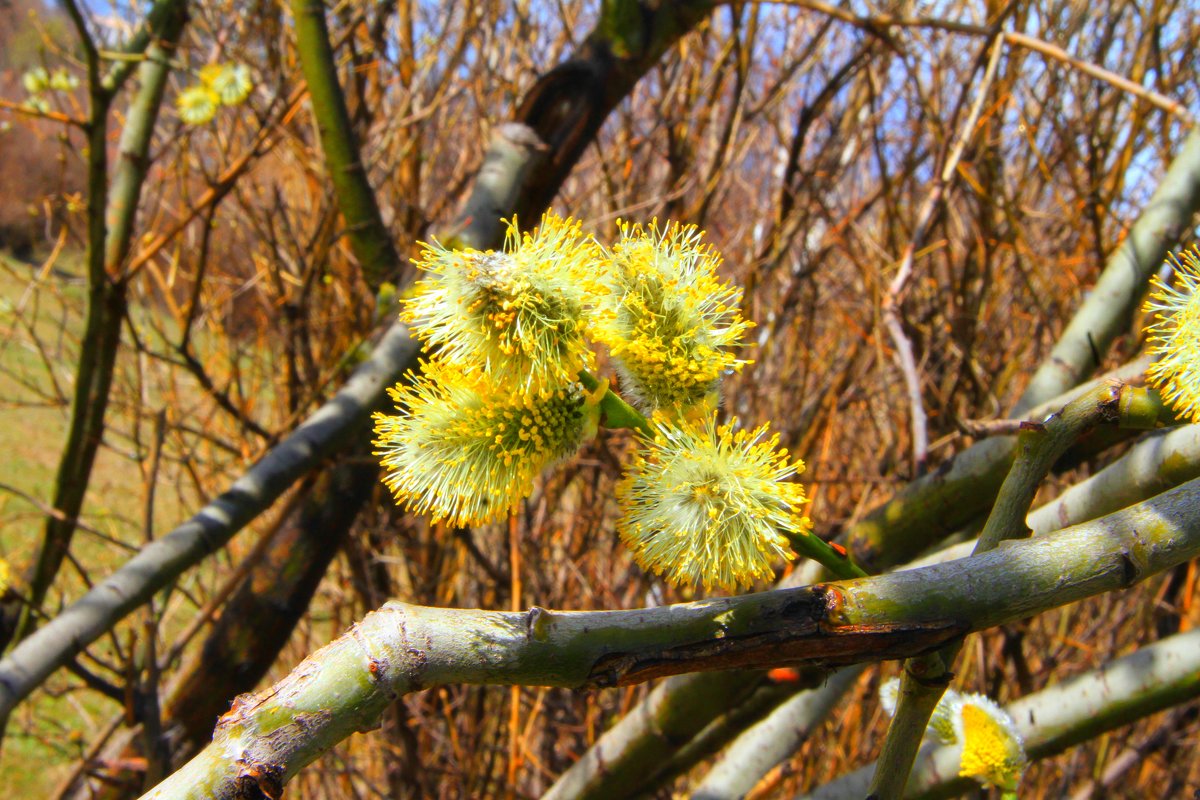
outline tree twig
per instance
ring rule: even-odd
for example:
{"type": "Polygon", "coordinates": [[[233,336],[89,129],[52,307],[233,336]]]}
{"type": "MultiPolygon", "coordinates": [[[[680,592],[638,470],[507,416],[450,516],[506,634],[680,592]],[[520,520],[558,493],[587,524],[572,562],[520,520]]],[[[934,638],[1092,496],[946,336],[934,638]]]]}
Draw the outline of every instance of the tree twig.
{"type": "Polygon", "coordinates": [[[994,38],[990,45],[991,54],[981,83],[975,90],[975,101],[944,163],[941,171],[918,213],[913,233],[900,261],[900,265],[884,297],[882,308],[884,322],[896,350],[897,361],[903,375],[910,408],[913,462],[916,475],[924,472],[929,446],[927,423],[917,366],[910,340],[904,331],[899,312],[912,273],[916,253],[923,248],[929,228],[951,186],[967,144],[972,139],[986,99],[997,70],[1002,49],[998,38],[994,38]]]}
{"type": "MultiPolygon", "coordinates": [[[[1025,523],[1026,515],[1041,482],[1061,455],[1087,431],[1099,425],[1120,423],[1125,414],[1136,427],[1145,427],[1146,404],[1141,400],[1148,390],[1105,383],[1073,401],[1040,425],[1023,430],[1018,438],[1017,457],[1005,480],[971,557],[994,551],[1001,542],[1027,537],[1030,532],[1025,523]]],[[[930,716],[953,675],[950,671],[957,656],[961,642],[956,642],[939,651],[906,661],[902,672],[896,712],[884,743],[871,785],[871,794],[882,800],[901,798],[930,716]]],[[[1150,412],[1156,416],[1160,407],[1150,403],[1150,412]]],[[[993,579],[1003,581],[1003,566],[993,579]]]]}
{"type": "MultiPolygon", "coordinates": [[[[881,12],[869,16],[859,15],[848,9],[816,0],[762,0],[764,2],[810,9],[850,24],[870,33],[886,37],[885,31],[890,28],[923,28],[979,37],[990,37],[996,35],[995,25],[982,25],[927,16],[897,16],[881,12]]],[[[1035,37],[1016,32],[1003,32],[999,34],[1005,42],[1037,52],[1066,64],[1150,103],[1156,107],[1191,124],[1195,124],[1195,118],[1182,103],[1094,64],[1074,57],[1061,48],[1035,37]]]]}
{"type": "Polygon", "coordinates": [[[292,0],[291,4],[297,40],[297,50],[313,106],[327,171],[334,186],[339,206],[348,224],[346,232],[366,283],[376,292],[386,280],[394,280],[401,262],[390,233],[383,224],[376,196],[370,184],[350,118],[344,94],[339,83],[325,15],[325,4],[311,0],[292,0]]]}

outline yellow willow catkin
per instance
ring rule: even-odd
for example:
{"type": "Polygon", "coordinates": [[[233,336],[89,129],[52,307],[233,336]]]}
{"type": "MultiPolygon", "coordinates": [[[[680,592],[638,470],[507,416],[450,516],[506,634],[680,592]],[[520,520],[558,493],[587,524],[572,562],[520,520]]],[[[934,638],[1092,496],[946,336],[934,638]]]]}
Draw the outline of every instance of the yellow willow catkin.
{"type": "Polygon", "coordinates": [[[1193,245],[1191,251],[1168,255],[1179,284],[1174,287],[1155,276],[1152,280],[1154,290],[1145,303],[1145,311],[1154,313],[1154,322],[1145,329],[1149,334],[1150,352],[1154,359],[1147,371],[1148,382],[1162,393],[1164,400],[1182,416],[1193,422],[1200,422],[1200,298],[1195,291],[1200,284],[1200,247],[1193,245]]]}
{"type": "Polygon", "coordinates": [[[721,376],[750,362],[738,359],[725,348],[741,345],[744,332],[751,326],[739,313],[741,290],[719,281],[715,271],[721,262],[719,255],[702,241],[703,233],[695,227],[670,223],[661,231],[653,221],[649,227],[621,224],[621,238],[612,249],[598,285],[596,337],[608,347],[617,364],[624,392],[643,410],[687,410],[705,400],[717,388],[721,376]]]}
{"type": "Polygon", "coordinates": [[[766,424],[752,431],[739,430],[732,424],[718,427],[712,417],[702,421],[657,422],[654,441],[643,441],[617,491],[624,515],[618,523],[620,534],[642,568],[663,575],[671,583],[691,582],[728,590],[773,576],[773,563],[794,557],[784,533],[808,534],[812,522],[801,512],[806,502],[802,485],[786,480],[803,469],[802,462],[790,463],[787,451],[778,447],[778,435],[768,437],[766,424]]]}
{"type": "Polygon", "coordinates": [[[992,700],[980,694],[958,695],[955,711],[951,714],[957,740],[963,744],[959,775],[978,780],[986,785],[992,785],[1009,790],[1015,789],[1027,764],[1023,743],[1010,716],[992,700]]]}
{"type": "MultiPolygon", "coordinates": [[[[1015,790],[1028,763],[1023,742],[1011,717],[995,702],[981,694],[963,694],[948,688],[932,713],[927,731],[934,734],[941,743],[948,745],[961,744],[959,775],[1008,790],[1015,790]]],[[[881,685],[879,691],[882,704],[887,713],[895,716],[900,680],[894,677],[881,685]]]]}
{"type": "Polygon", "coordinates": [[[412,384],[388,390],[402,410],[398,415],[375,414],[376,451],[386,472],[384,479],[398,501],[412,511],[457,526],[481,524],[501,517],[532,492],[534,479],[548,466],[574,453],[582,441],[586,414],[584,391],[574,383],[533,395],[517,394],[481,375],[467,375],[448,365],[432,362],[412,384]]]}
{"type": "Polygon", "coordinates": [[[536,231],[522,235],[511,223],[503,251],[455,250],[429,244],[414,263],[430,276],[418,282],[413,295],[404,301],[401,318],[411,326],[416,336],[436,350],[438,358],[465,372],[485,371],[493,380],[530,394],[575,380],[579,370],[589,365],[592,357],[585,335],[583,316],[588,270],[594,268],[598,251],[574,221],[547,213],[536,231]]]}

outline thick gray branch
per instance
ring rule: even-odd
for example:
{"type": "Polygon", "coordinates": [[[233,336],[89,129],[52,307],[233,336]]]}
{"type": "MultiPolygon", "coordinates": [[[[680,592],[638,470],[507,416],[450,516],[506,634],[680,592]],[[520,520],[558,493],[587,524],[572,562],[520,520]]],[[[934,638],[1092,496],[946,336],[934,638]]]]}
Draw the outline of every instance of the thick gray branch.
{"type": "Polygon", "coordinates": [[[1048,536],[1006,544],[990,552],[944,564],[872,578],[648,609],[626,611],[558,612],[535,608],[526,613],[429,608],[391,602],[305,661],[277,685],[255,695],[241,697],[219,725],[212,745],[146,797],[232,797],[250,782],[270,796],[308,762],[352,732],[372,728],[383,709],[399,695],[448,683],[515,684],[594,688],[622,685],[689,671],[791,663],[823,667],[901,657],[930,650],[963,633],[1015,620],[1099,593],[1127,587],[1200,554],[1200,483],[1198,479],[1122,512],[1048,536]]]}

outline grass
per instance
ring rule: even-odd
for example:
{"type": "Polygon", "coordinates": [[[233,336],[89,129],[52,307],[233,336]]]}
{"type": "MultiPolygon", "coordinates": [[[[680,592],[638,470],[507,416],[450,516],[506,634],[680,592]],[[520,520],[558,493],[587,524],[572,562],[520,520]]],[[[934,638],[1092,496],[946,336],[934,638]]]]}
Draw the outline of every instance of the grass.
{"type": "MultiPolygon", "coordinates": [[[[69,422],[71,381],[83,320],[86,289],[69,275],[78,272],[77,256],[65,254],[52,274],[40,279],[33,267],[0,255],[0,450],[7,455],[0,493],[0,556],[9,562],[15,582],[36,553],[44,519],[42,511],[51,497],[58,460],[69,422]]],[[[96,692],[81,689],[78,680],[61,671],[13,715],[0,758],[0,783],[15,797],[49,796],[79,758],[94,735],[121,708],[96,692]]],[[[91,531],[79,529],[72,544],[72,555],[92,582],[114,570],[143,541],[146,492],[141,466],[132,456],[133,446],[118,435],[110,435],[98,454],[89,493],[81,517],[91,531]]],[[[172,491],[182,472],[168,463],[161,473],[155,503],[155,531],[166,531],[196,505],[196,491],[172,491]]],[[[52,610],[77,598],[88,586],[80,570],[67,563],[47,604],[52,610]]],[[[113,641],[102,641],[92,651],[106,660],[116,656],[113,641]]],[[[129,375],[132,357],[124,353],[117,369],[129,375]]],[[[142,420],[143,450],[153,427],[142,420]]],[[[133,421],[116,418],[114,428],[128,428],[133,421]]],[[[122,648],[128,646],[129,630],[120,634],[122,648]]],[[[171,625],[161,632],[169,640],[171,625]]]]}
{"type": "MultiPolygon", "coordinates": [[[[61,570],[45,606],[51,615],[80,597],[91,584],[114,571],[145,541],[146,481],[156,411],[169,411],[162,463],[156,482],[153,531],[160,536],[188,517],[264,444],[244,435],[224,412],[213,412],[214,404],[185,369],[136,352],[128,327],[136,327],[139,340],[153,349],[162,349],[162,336],[178,339],[178,327],[163,307],[133,299],[107,411],[105,442],[99,451],[69,561],[61,570]],[[233,450],[215,445],[196,431],[223,437],[233,450]]],[[[8,561],[17,588],[38,547],[70,418],[70,402],[87,299],[80,253],[64,252],[49,271],[0,255],[0,443],[9,466],[0,476],[0,557],[8,561]]],[[[0,784],[19,797],[49,797],[77,765],[84,750],[123,708],[62,669],[13,714],[0,755],[0,784]]],[[[257,408],[257,418],[270,413],[276,406],[274,355],[269,345],[208,333],[199,325],[192,334],[192,351],[203,364],[212,361],[215,381],[235,371],[241,392],[230,392],[232,401],[257,408]]],[[[228,552],[184,574],[165,603],[161,592],[158,609],[166,609],[158,628],[159,658],[206,600],[250,537],[242,537],[228,552]]],[[[144,635],[145,614],[139,611],[87,651],[109,664],[128,664],[130,646],[144,635]]],[[[113,674],[83,657],[82,664],[102,675],[113,674]]],[[[111,679],[118,687],[126,684],[124,674],[111,679]]]]}
{"type": "MultiPolygon", "coordinates": [[[[51,375],[34,341],[61,343],[62,349],[77,340],[82,324],[77,311],[83,304],[82,292],[66,283],[52,291],[39,290],[33,285],[34,273],[30,267],[10,259],[0,258],[0,449],[6,453],[5,490],[0,493],[0,556],[9,562],[15,582],[35,552],[44,517],[30,498],[45,504],[52,488],[59,444],[64,439],[67,426],[67,407],[54,401],[56,377],[51,375]]],[[[40,693],[36,701],[19,708],[9,725],[0,765],[0,782],[19,797],[48,796],[74,755],[65,751],[82,717],[102,710],[96,707],[81,714],[72,707],[72,696],[40,693]]],[[[120,474],[104,468],[103,474],[120,474]]]]}

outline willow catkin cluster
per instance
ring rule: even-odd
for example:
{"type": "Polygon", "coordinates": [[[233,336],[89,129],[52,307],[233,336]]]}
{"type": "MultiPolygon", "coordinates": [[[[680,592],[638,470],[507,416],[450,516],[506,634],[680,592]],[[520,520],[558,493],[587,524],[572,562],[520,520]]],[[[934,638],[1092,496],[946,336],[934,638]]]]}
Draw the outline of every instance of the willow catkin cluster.
{"type": "Polygon", "coordinates": [[[654,436],[641,435],[618,494],[623,513],[618,532],[641,566],[670,580],[730,589],[772,576],[772,565],[792,557],[787,537],[810,533],[802,487],[790,479],[803,469],[763,426],[747,432],[735,421],[717,424],[720,378],[750,362],[733,355],[750,325],[739,313],[741,292],[718,279],[719,258],[694,226],[621,225],[619,241],[608,251],[583,234],[578,223],[550,213],[533,232],[521,234],[511,225],[502,251],[483,251],[428,245],[415,263],[426,274],[403,304],[401,315],[431,352],[420,377],[390,391],[401,413],[376,415],[376,445],[386,471],[384,480],[399,502],[411,510],[454,525],[482,524],[509,513],[532,492],[538,474],[574,453],[597,424],[606,384],[590,395],[577,380],[594,362],[593,344],[604,344],[616,365],[624,392],[653,419],[637,425],[654,436]]]}

